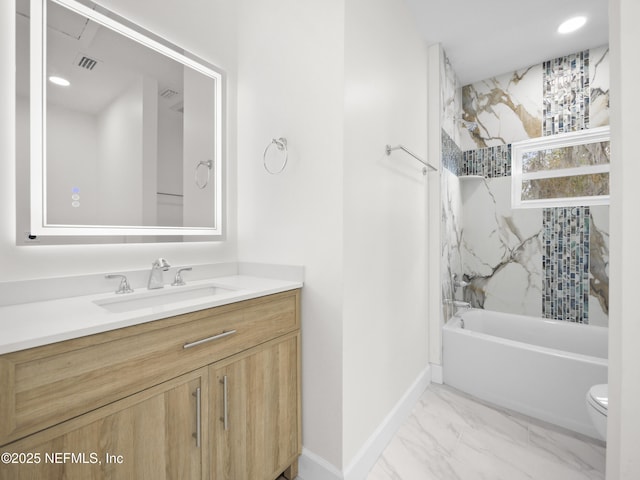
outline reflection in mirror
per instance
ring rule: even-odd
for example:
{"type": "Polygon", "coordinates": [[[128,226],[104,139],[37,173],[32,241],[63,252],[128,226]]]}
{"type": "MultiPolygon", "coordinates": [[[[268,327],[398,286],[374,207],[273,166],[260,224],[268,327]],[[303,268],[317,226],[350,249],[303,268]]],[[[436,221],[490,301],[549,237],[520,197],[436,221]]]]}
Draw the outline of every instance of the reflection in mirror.
{"type": "Polygon", "coordinates": [[[40,235],[221,235],[221,76],[209,66],[197,61],[149,33],[131,29],[130,24],[91,2],[67,0],[32,0],[18,3],[17,28],[18,61],[17,84],[17,117],[30,117],[31,175],[31,231],[40,235]],[[40,16],[46,20],[46,28],[38,28],[40,16]]]}

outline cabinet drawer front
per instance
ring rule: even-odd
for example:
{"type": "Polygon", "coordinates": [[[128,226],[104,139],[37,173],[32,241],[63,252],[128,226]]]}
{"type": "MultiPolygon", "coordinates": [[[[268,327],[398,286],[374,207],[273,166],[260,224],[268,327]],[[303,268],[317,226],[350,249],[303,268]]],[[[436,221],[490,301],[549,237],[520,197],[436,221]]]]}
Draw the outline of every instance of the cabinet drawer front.
{"type": "Polygon", "coordinates": [[[227,309],[220,307],[148,323],[148,332],[143,325],[122,329],[120,337],[114,339],[111,332],[91,336],[96,342],[76,342],[75,340],[0,356],[0,381],[7,386],[0,394],[0,445],[107,404],[182,374],[212,363],[298,328],[299,324],[297,291],[280,294],[240,303],[244,308],[227,309]]]}

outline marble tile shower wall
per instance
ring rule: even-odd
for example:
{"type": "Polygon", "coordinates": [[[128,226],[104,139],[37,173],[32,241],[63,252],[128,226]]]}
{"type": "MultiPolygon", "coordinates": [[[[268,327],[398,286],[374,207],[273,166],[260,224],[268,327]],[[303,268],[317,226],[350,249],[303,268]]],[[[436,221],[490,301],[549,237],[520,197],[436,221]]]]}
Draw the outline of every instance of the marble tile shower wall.
{"type": "Polygon", "coordinates": [[[551,208],[530,210],[514,210],[510,208],[511,142],[609,124],[609,53],[607,47],[599,47],[548,61],[541,64],[465,86],[461,90],[462,118],[479,124],[476,130],[459,129],[461,152],[459,165],[446,167],[459,175],[481,175],[484,180],[467,180],[461,184],[463,228],[461,242],[464,275],[470,286],[465,289],[465,299],[482,308],[601,325],[608,325],[608,206],[572,209],[551,208]]]}
{"type": "Polygon", "coordinates": [[[460,132],[457,121],[461,116],[462,105],[460,96],[461,92],[456,74],[444,50],[442,53],[440,69],[441,100],[442,110],[440,116],[442,130],[449,136],[451,141],[457,146],[460,145],[460,132]]]}
{"type": "Polygon", "coordinates": [[[454,275],[462,279],[463,272],[461,247],[462,239],[461,220],[462,206],[460,186],[457,176],[462,157],[462,151],[458,146],[460,142],[459,133],[455,119],[459,118],[461,109],[461,93],[455,73],[444,51],[441,60],[440,71],[441,99],[442,109],[440,113],[441,135],[441,177],[440,175],[442,204],[441,211],[441,276],[442,317],[445,322],[454,314],[452,301],[456,294],[458,299],[462,299],[462,292],[456,292],[453,283],[454,275]]]}

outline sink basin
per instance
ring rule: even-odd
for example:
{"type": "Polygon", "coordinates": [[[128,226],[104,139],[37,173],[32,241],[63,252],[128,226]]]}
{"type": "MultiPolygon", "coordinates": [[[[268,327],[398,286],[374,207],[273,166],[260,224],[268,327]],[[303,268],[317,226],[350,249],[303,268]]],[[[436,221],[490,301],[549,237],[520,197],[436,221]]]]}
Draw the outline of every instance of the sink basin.
{"type": "Polygon", "coordinates": [[[232,290],[227,288],[211,285],[187,288],[183,287],[166,288],[137,294],[128,294],[120,295],[116,298],[111,298],[99,300],[95,300],[93,303],[113,313],[121,313],[140,309],[167,305],[188,300],[201,299],[205,301],[219,295],[231,292],[232,290]]]}

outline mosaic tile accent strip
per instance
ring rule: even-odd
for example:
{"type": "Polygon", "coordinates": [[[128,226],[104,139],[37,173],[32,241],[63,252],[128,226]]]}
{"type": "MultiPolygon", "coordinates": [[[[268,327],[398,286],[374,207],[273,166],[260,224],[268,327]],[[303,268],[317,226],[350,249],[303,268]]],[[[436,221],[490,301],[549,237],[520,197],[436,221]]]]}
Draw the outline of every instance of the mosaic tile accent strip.
{"type": "Polygon", "coordinates": [[[589,127],[590,88],[589,83],[589,49],[581,52],[543,62],[543,118],[542,135],[544,136],[581,130],[589,127]]]}
{"type": "Polygon", "coordinates": [[[481,175],[486,178],[502,177],[511,175],[511,144],[465,151],[462,155],[462,161],[459,175],[481,175]]]}
{"type": "Polygon", "coordinates": [[[545,318],[588,324],[589,298],[589,260],[590,216],[589,207],[566,207],[544,208],[543,213],[543,286],[542,313],[545,318]]]}
{"type": "Polygon", "coordinates": [[[460,149],[453,139],[449,136],[445,130],[441,128],[441,147],[442,163],[443,167],[447,169],[454,174],[458,176],[459,167],[462,157],[462,153],[460,149]]]}

